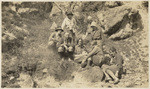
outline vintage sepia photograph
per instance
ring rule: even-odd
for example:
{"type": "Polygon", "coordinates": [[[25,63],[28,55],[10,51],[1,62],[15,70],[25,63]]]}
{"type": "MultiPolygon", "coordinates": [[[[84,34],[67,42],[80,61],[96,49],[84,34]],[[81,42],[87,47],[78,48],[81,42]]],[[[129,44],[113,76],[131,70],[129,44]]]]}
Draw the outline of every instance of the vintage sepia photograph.
{"type": "Polygon", "coordinates": [[[149,88],[149,54],[148,50],[149,46],[148,35],[149,35],[148,24],[149,18],[148,14],[149,2],[148,0],[138,1],[101,1],[34,1],[1,1],[1,88],[149,88]]]}

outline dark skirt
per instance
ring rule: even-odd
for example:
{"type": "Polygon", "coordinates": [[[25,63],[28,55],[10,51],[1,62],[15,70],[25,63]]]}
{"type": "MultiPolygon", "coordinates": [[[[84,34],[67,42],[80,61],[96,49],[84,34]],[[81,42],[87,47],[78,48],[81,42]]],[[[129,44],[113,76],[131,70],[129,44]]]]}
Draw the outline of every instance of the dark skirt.
{"type": "Polygon", "coordinates": [[[95,66],[101,66],[104,60],[103,55],[104,54],[97,54],[92,57],[92,61],[95,66]]]}

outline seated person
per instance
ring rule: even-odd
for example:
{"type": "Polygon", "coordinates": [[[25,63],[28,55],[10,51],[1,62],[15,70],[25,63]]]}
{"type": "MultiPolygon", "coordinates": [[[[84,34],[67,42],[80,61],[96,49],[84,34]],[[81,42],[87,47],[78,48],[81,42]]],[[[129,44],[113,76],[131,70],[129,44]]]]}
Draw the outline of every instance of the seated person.
{"type": "Polygon", "coordinates": [[[117,53],[116,49],[113,47],[112,47],[110,51],[110,56],[109,57],[105,57],[104,64],[102,65],[102,69],[106,77],[106,81],[109,81],[113,79],[114,80],[114,84],[118,83],[119,81],[119,75],[121,75],[121,71],[123,68],[122,67],[122,63],[123,65],[122,59],[117,53]]]}
{"type": "Polygon", "coordinates": [[[72,35],[66,32],[64,36],[64,44],[63,44],[65,48],[67,53],[73,53],[74,51],[74,44],[73,37],[71,36],[72,35]]]}
{"type": "Polygon", "coordinates": [[[62,35],[63,29],[62,29],[59,27],[58,26],[55,30],[55,32],[51,33],[50,37],[49,38],[48,47],[54,51],[57,50],[57,52],[64,52],[64,49],[62,45],[63,44],[63,40],[62,35]]]}
{"type": "MultiPolygon", "coordinates": [[[[83,44],[83,40],[81,38],[77,41],[77,45],[75,46],[75,50],[74,61],[78,63],[81,63],[85,56],[87,56],[86,48],[85,48],[83,44]]],[[[89,65],[90,63],[90,57],[88,63],[89,65]]]]}
{"type": "Polygon", "coordinates": [[[91,26],[92,30],[91,34],[92,32],[92,41],[93,47],[92,51],[89,52],[87,56],[83,59],[81,66],[83,69],[87,64],[87,59],[90,57],[93,59],[91,60],[94,65],[97,66],[101,66],[102,65],[103,57],[102,44],[103,46],[102,33],[101,29],[99,29],[96,23],[97,22],[92,22],[91,26]]]}

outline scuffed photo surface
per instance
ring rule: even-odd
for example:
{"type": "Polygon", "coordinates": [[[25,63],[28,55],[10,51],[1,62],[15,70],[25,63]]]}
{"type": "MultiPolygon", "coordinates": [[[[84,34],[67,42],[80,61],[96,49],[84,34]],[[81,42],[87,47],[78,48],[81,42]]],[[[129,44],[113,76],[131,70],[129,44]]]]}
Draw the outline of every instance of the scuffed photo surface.
{"type": "Polygon", "coordinates": [[[1,2],[2,10],[2,39],[1,37],[2,45],[2,63],[1,78],[2,76],[1,87],[4,88],[59,88],[63,87],[70,88],[106,88],[110,87],[125,88],[147,88],[149,84],[149,76],[148,53],[148,1],[102,1],[92,2],[88,1],[84,2],[78,1],[79,2],[72,1],[74,2],[1,2]]]}

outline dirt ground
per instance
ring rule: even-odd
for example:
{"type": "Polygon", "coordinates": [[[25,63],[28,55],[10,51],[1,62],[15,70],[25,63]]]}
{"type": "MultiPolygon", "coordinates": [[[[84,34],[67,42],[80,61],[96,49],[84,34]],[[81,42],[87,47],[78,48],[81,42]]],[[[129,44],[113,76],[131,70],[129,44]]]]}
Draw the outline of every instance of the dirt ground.
{"type": "MultiPolygon", "coordinates": [[[[126,60],[125,63],[125,67],[127,70],[127,74],[123,76],[119,83],[120,84],[115,85],[107,83],[102,82],[100,83],[93,83],[85,82],[80,84],[80,83],[73,81],[76,80],[76,79],[69,81],[62,82],[62,84],[58,86],[61,87],[80,87],[84,86],[89,87],[126,87],[147,87],[148,85],[148,54],[149,53],[143,54],[141,48],[145,49],[144,53],[147,51],[148,52],[148,50],[145,43],[141,42],[141,44],[140,45],[140,41],[143,41],[143,39],[147,39],[147,37],[145,37],[146,32],[144,31],[142,31],[136,34],[132,37],[128,39],[126,39],[128,40],[113,42],[121,47],[119,48],[125,52],[129,52],[126,54],[129,54],[128,57],[129,60],[126,60]],[[122,48],[129,48],[128,50],[124,49],[122,48]],[[142,57],[146,60],[141,59],[142,57]],[[138,35],[142,33],[142,35],[138,35]],[[143,38],[144,37],[146,38],[143,38]],[[142,40],[139,40],[140,39],[142,40]]],[[[49,29],[51,25],[52,24],[48,21],[46,20],[41,23],[33,26],[31,26],[31,31],[33,32],[34,36],[29,38],[29,39],[33,39],[35,40],[32,44],[31,46],[26,46],[28,47],[23,50],[25,51],[29,51],[23,56],[35,58],[42,62],[42,64],[43,68],[47,68],[51,71],[51,69],[54,69],[50,67],[55,67],[57,62],[55,61],[59,59],[56,58],[57,55],[54,55],[51,51],[47,49],[47,41],[50,34],[49,35],[50,31],[49,29]]],[[[51,72],[49,73],[51,74],[51,72]]],[[[56,70],[57,72],[57,69],[56,70]]],[[[60,78],[60,75],[59,76],[60,78]]]]}
{"type": "MultiPolygon", "coordinates": [[[[125,87],[132,88],[147,88],[149,84],[149,80],[148,76],[149,74],[148,59],[149,54],[148,53],[148,31],[147,26],[148,28],[147,14],[141,10],[140,14],[141,13],[145,13],[146,14],[142,14],[142,19],[144,27],[144,29],[136,33],[132,36],[126,39],[118,41],[106,40],[106,43],[110,43],[118,48],[119,52],[124,52],[124,68],[126,68],[126,74],[123,75],[118,84],[114,85],[115,84],[105,83],[104,81],[100,82],[94,82],[92,83],[83,78],[82,76],[77,70],[81,69],[78,64],[75,63],[71,61],[70,61],[65,64],[69,67],[65,68],[62,68],[60,59],[57,54],[55,54],[50,50],[46,47],[48,47],[48,39],[50,35],[53,32],[50,30],[51,24],[52,26],[53,21],[57,21],[57,24],[61,24],[64,18],[61,14],[57,16],[48,18],[43,20],[38,19],[34,20],[24,20],[23,23],[27,25],[29,33],[30,33],[24,41],[23,40],[24,44],[20,52],[22,55],[17,59],[19,59],[18,63],[25,64],[36,64],[36,70],[31,77],[28,73],[19,73],[20,77],[15,79],[11,81],[7,78],[2,80],[2,85],[8,88],[16,87],[18,86],[25,87],[29,87],[50,88],[58,87],[65,88],[63,87],[72,88],[72,87],[79,88],[99,88],[104,87],[109,88],[113,87],[120,88],[127,88],[125,87]],[[28,78],[25,80],[30,80],[28,81],[20,81],[21,79],[20,78],[25,79],[23,78],[28,78]],[[42,71],[46,70],[46,72],[42,71]],[[19,81],[17,80],[20,79],[19,81]]],[[[8,62],[4,65],[7,66],[10,61],[5,60],[2,62],[8,62]]],[[[16,61],[10,63],[16,64],[16,61]]],[[[11,79],[11,74],[10,77],[11,79]]]]}

